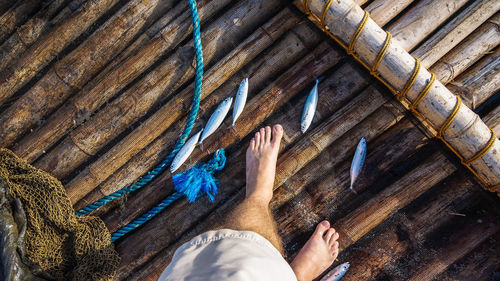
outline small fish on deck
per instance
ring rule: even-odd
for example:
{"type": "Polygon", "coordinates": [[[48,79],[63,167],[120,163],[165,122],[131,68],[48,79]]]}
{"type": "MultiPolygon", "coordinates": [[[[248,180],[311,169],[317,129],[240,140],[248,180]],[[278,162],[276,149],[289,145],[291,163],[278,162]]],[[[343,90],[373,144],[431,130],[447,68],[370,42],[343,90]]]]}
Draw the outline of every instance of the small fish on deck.
{"type": "Polygon", "coordinates": [[[303,111],[301,121],[301,132],[304,133],[306,132],[312,122],[313,118],[315,114],[318,101],[318,85],[319,81],[317,78],[316,81],[315,85],[309,94],[306,100],[303,111]]]}
{"type": "Polygon", "coordinates": [[[174,173],[187,159],[190,156],[194,149],[200,137],[200,135],[203,131],[203,128],[201,131],[191,137],[183,146],[178,152],[172,162],[170,169],[171,173],[174,173]]]}
{"type": "Polygon", "coordinates": [[[341,279],[346,273],[348,270],[350,266],[349,262],[346,262],[336,267],[323,277],[320,281],[337,281],[341,279]]]}
{"type": "Polygon", "coordinates": [[[222,101],[217,108],[212,114],[209,119],[205,127],[199,143],[200,144],[218,128],[222,123],[224,119],[228,113],[230,109],[233,99],[234,98],[230,97],[222,101]]]}
{"type": "Polygon", "coordinates": [[[365,161],[367,150],[367,148],[366,139],[363,137],[358,144],[352,162],[350,172],[351,181],[350,188],[354,193],[356,193],[353,188],[353,187],[361,172],[365,161]]]}
{"type": "Polygon", "coordinates": [[[233,119],[232,126],[234,127],[236,121],[242,112],[244,108],[246,102],[248,91],[248,77],[242,80],[238,89],[235,99],[233,110],[233,119]]]}

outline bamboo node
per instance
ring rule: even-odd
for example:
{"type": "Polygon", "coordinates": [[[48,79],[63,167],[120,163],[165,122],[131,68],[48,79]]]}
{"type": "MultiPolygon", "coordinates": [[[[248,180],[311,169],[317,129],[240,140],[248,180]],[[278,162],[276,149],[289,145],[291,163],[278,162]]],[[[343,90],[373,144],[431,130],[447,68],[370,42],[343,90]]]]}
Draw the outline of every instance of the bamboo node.
{"type": "Polygon", "coordinates": [[[378,54],[371,69],[370,70],[370,74],[372,75],[376,75],[378,66],[381,61],[386,53],[389,45],[392,38],[392,36],[390,32],[386,32],[387,35],[385,40],[384,44],[378,54]]]}
{"type": "MultiPolygon", "coordinates": [[[[324,6],[322,10],[320,21],[320,25],[326,27],[324,23],[324,19],[325,21],[326,14],[331,5],[333,1],[334,0],[328,0],[324,6]]],[[[310,0],[305,0],[308,1],[310,0]]]]}
{"type": "Polygon", "coordinates": [[[429,81],[425,87],[413,102],[410,106],[411,108],[416,109],[416,108],[419,104],[425,97],[431,88],[436,79],[436,75],[433,73],[431,73],[431,77],[429,81]]]}
{"type": "Polygon", "coordinates": [[[361,33],[364,28],[369,17],[369,15],[368,11],[364,10],[364,15],[361,22],[360,23],[349,44],[347,51],[347,52],[349,55],[353,55],[354,53],[354,46],[361,33]]]}
{"type": "Polygon", "coordinates": [[[414,70],[412,74],[406,84],[402,90],[399,94],[399,98],[402,99],[404,99],[406,95],[415,82],[419,71],[420,71],[421,63],[419,59],[417,58],[415,58],[415,65],[414,70]]]}
{"type": "Polygon", "coordinates": [[[439,130],[438,129],[437,137],[443,140],[444,142],[443,133],[451,124],[458,113],[460,109],[462,101],[460,97],[458,96],[456,96],[457,100],[456,99],[456,104],[452,112],[447,118],[439,130]]]}
{"type": "Polygon", "coordinates": [[[496,136],[495,132],[491,129],[491,136],[487,144],[479,151],[474,156],[467,160],[464,160],[463,163],[464,165],[468,166],[473,162],[479,159],[485,155],[491,148],[493,145],[496,138],[496,136]]]}

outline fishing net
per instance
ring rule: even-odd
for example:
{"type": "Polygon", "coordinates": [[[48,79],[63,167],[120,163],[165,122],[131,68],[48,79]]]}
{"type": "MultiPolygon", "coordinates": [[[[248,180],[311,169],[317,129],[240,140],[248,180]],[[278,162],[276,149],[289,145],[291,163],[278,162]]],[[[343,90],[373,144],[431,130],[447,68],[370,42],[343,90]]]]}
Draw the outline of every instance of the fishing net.
{"type": "MultiPolygon", "coordinates": [[[[9,150],[0,148],[0,227],[10,230],[10,234],[3,232],[1,251],[3,279],[7,279],[5,275],[12,274],[7,267],[11,264],[19,263],[18,268],[27,268],[36,275],[46,279],[65,280],[109,280],[113,278],[119,262],[119,257],[110,241],[110,234],[100,218],[93,216],[76,216],[74,210],[62,184],[58,180],[47,173],[32,166],[9,150]],[[17,248],[18,257],[8,253],[9,246],[17,248]],[[45,275],[36,272],[38,267],[45,275]]],[[[27,274],[25,278],[11,280],[42,280],[27,274]]]]}

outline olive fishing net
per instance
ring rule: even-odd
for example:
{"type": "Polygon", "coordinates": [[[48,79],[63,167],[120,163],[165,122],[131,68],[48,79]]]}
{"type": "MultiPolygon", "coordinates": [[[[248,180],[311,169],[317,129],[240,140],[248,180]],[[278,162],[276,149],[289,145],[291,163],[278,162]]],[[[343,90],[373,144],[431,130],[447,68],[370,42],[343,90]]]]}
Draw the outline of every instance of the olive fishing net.
{"type": "Polygon", "coordinates": [[[9,150],[0,148],[0,227],[2,264],[3,280],[8,280],[9,276],[15,280],[112,280],[119,262],[119,257],[110,241],[110,234],[100,218],[93,216],[77,216],[60,181],[43,171],[32,166],[9,150]],[[14,278],[12,276],[23,273],[28,267],[30,272],[14,278]],[[13,248],[17,249],[13,252],[8,250],[13,248]]]}

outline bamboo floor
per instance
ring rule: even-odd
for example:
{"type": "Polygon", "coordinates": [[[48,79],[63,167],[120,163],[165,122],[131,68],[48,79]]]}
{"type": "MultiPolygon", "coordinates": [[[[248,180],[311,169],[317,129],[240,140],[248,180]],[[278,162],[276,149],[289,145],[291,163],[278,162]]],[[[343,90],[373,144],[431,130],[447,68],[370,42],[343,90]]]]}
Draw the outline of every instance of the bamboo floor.
{"type": "MultiPolygon", "coordinates": [[[[204,0],[199,3],[205,70],[201,107],[193,133],[202,128],[219,102],[235,94],[241,79],[249,77],[248,102],[234,129],[229,116],[218,130],[193,152],[187,165],[207,160],[218,148],[226,148],[227,167],[216,175],[222,185],[214,203],[204,199],[194,204],[180,199],[145,225],[116,242],[116,247],[122,258],[116,280],[156,280],[180,244],[203,231],[217,227],[227,213],[243,198],[245,182],[245,150],[255,131],[263,126],[281,123],[285,131],[278,162],[275,193],[271,206],[290,261],[322,219],[328,219],[341,234],[341,252],[335,265],[349,260],[351,268],[343,280],[499,280],[500,276],[500,198],[482,188],[473,176],[443,144],[430,136],[425,127],[401,105],[393,95],[340,47],[317,28],[290,2],[274,0],[233,1],[223,0],[204,0]],[[305,99],[314,83],[314,77],[320,77],[318,107],[312,125],[304,135],[300,131],[300,117],[305,99]],[[361,137],[367,138],[368,150],[365,167],[353,193],[349,189],[349,169],[354,150],[361,137]]],[[[0,5],[0,61],[0,146],[9,148],[34,165],[51,173],[62,181],[76,209],[133,182],[161,161],[169,152],[183,128],[191,103],[194,72],[191,24],[187,1],[133,0],[55,1],[6,1],[0,5]]],[[[356,1],[370,12],[372,18],[414,55],[496,131],[500,132],[500,30],[500,7],[492,1],[439,0],[356,1]]],[[[149,185],[95,212],[113,233],[173,192],[170,172],[164,172],[149,185]]]]}

